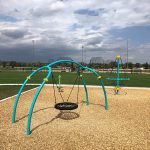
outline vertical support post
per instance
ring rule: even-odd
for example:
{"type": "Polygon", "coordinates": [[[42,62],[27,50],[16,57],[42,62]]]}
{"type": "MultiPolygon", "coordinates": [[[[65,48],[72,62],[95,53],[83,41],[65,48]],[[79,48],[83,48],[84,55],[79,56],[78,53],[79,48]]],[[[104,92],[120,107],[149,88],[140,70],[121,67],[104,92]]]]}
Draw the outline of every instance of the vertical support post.
{"type": "Polygon", "coordinates": [[[115,93],[118,94],[119,94],[120,82],[120,63],[121,59],[119,54],[116,58],[117,59],[116,63],[117,61],[117,75],[116,86],[115,93]]]}
{"type": "Polygon", "coordinates": [[[128,38],[127,40],[127,71],[128,69],[128,38]]]}
{"type": "Polygon", "coordinates": [[[30,74],[24,82],[20,89],[18,93],[15,101],[14,104],[12,116],[12,123],[15,123],[16,119],[16,113],[17,107],[19,100],[20,97],[23,90],[25,86],[29,79],[30,81],[31,77],[35,75],[36,73],[45,68],[48,69],[50,69],[46,66],[42,66],[44,67],[39,68],[30,74]]]}
{"type": "Polygon", "coordinates": [[[30,135],[31,133],[30,127],[31,125],[32,114],[33,112],[34,106],[36,102],[38,96],[46,81],[43,81],[39,88],[38,87],[38,91],[36,93],[36,95],[35,95],[31,105],[28,117],[27,128],[27,135],[30,135]]]}
{"type": "Polygon", "coordinates": [[[83,61],[83,54],[84,50],[83,52],[84,46],[82,44],[82,66],[84,62],[83,61]]]}
{"type": "Polygon", "coordinates": [[[52,73],[51,68],[49,68],[49,72],[47,76],[43,81],[42,83],[39,87],[35,95],[31,105],[28,117],[27,128],[27,135],[30,135],[31,133],[30,126],[31,128],[31,122],[33,111],[35,104],[40,92],[43,87],[46,81],[47,83],[48,81],[48,79],[51,75],[51,71],[52,73]]]}
{"type": "Polygon", "coordinates": [[[100,83],[102,86],[103,91],[105,100],[105,110],[108,110],[108,101],[106,92],[103,81],[101,80],[100,79],[100,83]]]}
{"type": "Polygon", "coordinates": [[[59,87],[61,87],[61,75],[59,75],[58,78],[59,83],[59,87]]]}
{"type": "Polygon", "coordinates": [[[23,90],[28,80],[29,79],[26,79],[20,89],[18,93],[14,104],[12,116],[12,123],[15,123],[16,119],[16,111],[18,103],[21,93],[23,90]]]}
{"type": "Polygon", "coordinates": [[[117,59],[117,87],[119,87],[119,83],[120,73],[120,61],[121,60],[117,59]]]}
{"type": "Polygon", "coordinates": [[[108,110],[108,101],[106,92],[103,81],[102,82],[101,77],[99,73],[98,73],[94,70],[90,68],[86,67],[83,67],[86,69],[94,73],[98,78],[99,80],[100,78],[100,83],[102,87],[104,95],[105,101],[105,110],[108,110]]]}
{"type": "Polygon", "coordinates": [[[82,78],[81,77],[82,83],[84,86],[84,87],[86,94],[86,105],[89,105],[88,94],[88,93],[85,80],[82,78]]]}
{"type": "Polygon", "coordinates": [[[79,75],[82,82],[83,86],[84,84],[84,88],[86,95],[86,105],[89,105],[88,97],[88,93],[85,80],[83,79],[83,75],[81,74],[80,73],[81,68],[79,66],[77,71],[78,77],[79,75]]]}

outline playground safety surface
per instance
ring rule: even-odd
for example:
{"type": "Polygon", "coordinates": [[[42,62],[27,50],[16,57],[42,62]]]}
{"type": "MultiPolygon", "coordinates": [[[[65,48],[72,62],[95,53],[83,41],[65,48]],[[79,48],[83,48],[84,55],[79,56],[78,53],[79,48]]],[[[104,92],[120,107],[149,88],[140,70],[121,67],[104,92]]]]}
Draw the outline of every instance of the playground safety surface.
{"type": "MultiPolygon", "coordinates": [[[[32,134],[28,137],[26,134],[27,118],[32,99],[36,90],[26,93],[22,95],[17,108],[17,121],[14,125],[11,122],[12,111],[15,98],[0,103],[0,150],[6,149],[4,150],[31,149],[37,149],[64,150],[93,150],[110,149],[121,150],[119,149],[128,150],[132,149],[135,150],[150,150],[150,90],[129,90],[123,89],[120,95],[114,95],[112,89],[107,89],[108,98],[109,104],[109,109],[107,112],[104,108],[104,98],[101,89],[95,88],[88,88],[90,105],[86,107],[85,100],[85,93],[83,88],[80,88],[79,99],[79,108],[73,111],[69,112],[62,112],[62,113],[54,108],[54,100],[52,87],[44,87],[40,94],[35,106],[32,120],[31,124],[31,128],[32,134]]],[[[76,87],[71,96],[70,101],[72,102],[76,102],[76,97],[77,89],[76,87]]],[[[63,95],[67,100],[67,96],[71,88],[69,87],[65,87],[63,95]]],[[[62,102],[60,96],[56,92],[58,102],[62,102]]]]}

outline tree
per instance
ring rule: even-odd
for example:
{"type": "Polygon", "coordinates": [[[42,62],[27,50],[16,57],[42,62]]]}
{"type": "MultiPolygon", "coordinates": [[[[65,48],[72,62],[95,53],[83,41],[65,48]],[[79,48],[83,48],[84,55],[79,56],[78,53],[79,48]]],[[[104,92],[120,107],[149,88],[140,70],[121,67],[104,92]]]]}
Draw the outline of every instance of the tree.
{"type": "Polygon", "coordinates": [[[140,68],[141,66],[141,64],[140,63],[136,63],[135,66],[136,68],[140,68]]]}
{"type": "Polygon", "coordinates": [[[8,62],[3,61],[2,64],[3,68],[5,68],[7,63],[8,62]]]}
{"type": "Polygon", "coordinates": [[[112,69],[116,67],[116,62],[112,61],[109,63],[110,67],[111,69],[112,67],[112,69]]]}
{"type": "Polygon", "coordinates": [[[147,63],[143,64],[144,69],[148,69],[149,68],[149,64],[146,62],[147,63]]]}
{"type": "Polygon", "coordinates": [[[128,68],[131,69],[133,69],[133,63],[131,62],[128,63],[128,68]]]}
{"type": "Polygon", "coordinates": [[[10,61],[9,65],[13,68],[16,66],[16,61],[10,61]]]}

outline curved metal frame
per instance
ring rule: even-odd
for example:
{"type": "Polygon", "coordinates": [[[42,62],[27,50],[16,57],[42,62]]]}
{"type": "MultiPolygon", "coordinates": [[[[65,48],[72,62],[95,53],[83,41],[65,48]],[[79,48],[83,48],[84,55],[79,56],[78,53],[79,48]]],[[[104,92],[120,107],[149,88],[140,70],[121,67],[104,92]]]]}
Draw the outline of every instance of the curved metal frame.
{"type": "MultiPolygon", "coordinates": [[[[50,77],[52,72],[51,67],[56,64],[61,63],[73,63],[79,66],[80,67],[82,68],[80,69],[85,69],[91,72],[97,76],[99,80],[103,90],[105,102],[105,109],[108,110],[108,102],[105,88],[102,79],[101,81],[101,77],[100,74],[96,72],[96,71],[92,69],[82,65],[79,63],[72,60],[59,60],[57,61],[56,61],[46,66],[44,66],[40,68],[39,68],[30,74],[24,82],[19,91],[16,98],[13,109],[12,118],[12,123],[15,123],[16,119],[16,113],[17,107],[19,100],[19,99],[24,88],[29,79],[32,77],[41,70],[46,69],[48,70],[48,73],[46,77],[41,84],[37,90],[37,91],[33,99],[30,109],[28,117],[27,128],[27,135],[30,135],[31,133],[31,129],[30,131],[32,117],[33,111],[35,104],[40,92],[43,87],[45,83],[46,82],[47,82],[50,77]]],[[[86,86],[85,80],[82,77],[82,83],[84,86],[85,91],[86,95],[86,102],[87,106],[89,104],[88,99],[88,92],[86,86]]]]}

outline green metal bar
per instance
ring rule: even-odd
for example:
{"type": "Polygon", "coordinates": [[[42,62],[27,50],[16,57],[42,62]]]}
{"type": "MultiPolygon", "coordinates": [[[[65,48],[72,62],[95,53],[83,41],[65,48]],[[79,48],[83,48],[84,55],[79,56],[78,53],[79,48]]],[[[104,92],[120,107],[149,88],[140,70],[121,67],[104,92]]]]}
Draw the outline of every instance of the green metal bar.
{"type": "MultiPolygon", "coordinates": [[[[28,117],[27,128],[27,135],[30,135],[31,133],[31,129],[30,131],[31,126],[31,122],[33,111],[35,104],[40,92],[44,85],[46,81],[44,80],[38,89],[35,95],[31,105],[28,117]]],[[[52,73],[51,68],[49,68],[49,72],[46,78],[48,79],[51,75],[51,71],[52,73]]]]}

